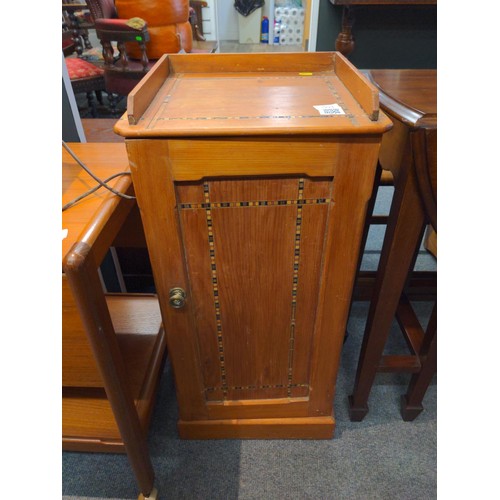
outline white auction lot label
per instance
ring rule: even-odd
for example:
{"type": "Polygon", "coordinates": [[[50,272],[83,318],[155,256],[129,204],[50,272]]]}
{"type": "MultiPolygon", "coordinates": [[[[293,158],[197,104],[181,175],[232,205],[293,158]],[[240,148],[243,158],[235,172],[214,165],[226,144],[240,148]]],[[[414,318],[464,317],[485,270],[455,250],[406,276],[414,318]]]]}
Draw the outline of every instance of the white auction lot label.
{"type": "Polygon", "coordinates": [[[321,115],[345,115],[345,113],[341,106],[340,106],[336,103],[334,104],[321,105],[313,106],[313,107],[318,110],[321,115]]]}

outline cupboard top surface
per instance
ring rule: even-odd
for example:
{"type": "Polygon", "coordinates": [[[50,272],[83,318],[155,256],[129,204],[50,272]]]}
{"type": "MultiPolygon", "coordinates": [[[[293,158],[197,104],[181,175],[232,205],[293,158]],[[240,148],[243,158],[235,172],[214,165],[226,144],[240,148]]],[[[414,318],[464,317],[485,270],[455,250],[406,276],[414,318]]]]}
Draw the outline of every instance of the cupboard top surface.
{"type": "Polygon", "coordinates": [[[127,108],[128,121],[124,116],[115,126],[115,132],[126,137],[215,136],[349,134],[379,134],[390,128],[390,122],[378,109],[378,90],[339,53],[267,54],[193,54],[164,56],[129,96],[127,108]]]}

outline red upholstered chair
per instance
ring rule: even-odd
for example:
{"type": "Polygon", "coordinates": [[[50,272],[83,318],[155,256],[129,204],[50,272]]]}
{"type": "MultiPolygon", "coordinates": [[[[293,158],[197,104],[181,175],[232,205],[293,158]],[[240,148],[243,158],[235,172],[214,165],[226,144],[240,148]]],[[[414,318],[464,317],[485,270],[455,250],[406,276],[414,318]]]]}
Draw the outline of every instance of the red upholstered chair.
{"type": "Polygon", "coordinates": [[[98,101],[102,104],[102,91],[105,90],[104,73],[103,69],[85,60],[78,57],[70,57],[75,51],[75,45],[71,31],[67,29],[63,26],[62,41],[62,47],[66,65],[74,94],[86,93],[89,108],[93,117],[97,117],[96,103],[94,97],[94,92],[98,101]]]}
{"type": "Polygon", "coordinates": [[[146,74],[160,56],[166,53],[176,53],[183,51],[188,53],[193,51],[193,32],[189,19],[191,13],[189,0],[86,0],[93,19],[97,35],[103,47],[105,84],[107,92],[122,96],[126,96],[146,74]],[[116,57],[114,44],[119,54],[116,57]],[[140,21],[146,21],[141,26],[140,21]]]}

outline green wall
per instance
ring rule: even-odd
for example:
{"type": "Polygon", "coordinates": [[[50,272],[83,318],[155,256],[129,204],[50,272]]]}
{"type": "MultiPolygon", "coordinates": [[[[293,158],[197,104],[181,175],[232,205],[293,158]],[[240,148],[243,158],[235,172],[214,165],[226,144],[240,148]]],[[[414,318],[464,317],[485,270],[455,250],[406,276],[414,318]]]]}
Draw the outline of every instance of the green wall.
{"type": "MultiPolygon", "coordinates": [[[[437,67],[437,6],[418,5],[420,6],[369,6],[355,7],[355,21],[353,29],[356,45],[355,49],[349,56],[350,61],[360,69],[377,68],[421,68],[433,69],[437,67]]],[[[335,50],[335,41],[341,29],[342,7],[332,5],[329,0],[320,0],[317,44],[316,51],[328,51],[335,50]]]]}

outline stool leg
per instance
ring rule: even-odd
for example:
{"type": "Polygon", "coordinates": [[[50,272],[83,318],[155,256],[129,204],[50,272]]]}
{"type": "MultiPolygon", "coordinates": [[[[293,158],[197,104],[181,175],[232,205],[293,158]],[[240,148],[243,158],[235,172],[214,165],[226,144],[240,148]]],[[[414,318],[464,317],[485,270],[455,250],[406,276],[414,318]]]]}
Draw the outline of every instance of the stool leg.
{"type": "MultiPolygon", "coordinates": [[[[360,250],[358,260],[355,282],[355,287],[359,276],[363,256],[370,227],[370,219],[373,214],[382,172],[379,162],[377,165],[371,197],[370,198],[367,205],[365,223],[361,240],[360,250]]],[[[352,309],[354,292],[354,286],[353,291],[353,295],[351,298],[350,309],[348,318],[352,309]]],[[[348,339],[349,333],[347,329],[346,330],[344,338],[344,342],[348,339]]]]}
{"type": "Polygon", "coordinates": [[[371,227],[370,220],[372,218],[379,189],[380,185],[380,181],[382,173],[382,169],[379,163],[377,165],[372,193],[367,205],[366,218],[365,225],[364,225],[362,237],[358,263],[356,280],[357,280],[361,267],[363,256],[367,241],[370,228],[371,227]]]}
{"type": "Polygon", "coordinates": [[[380,181],[382,173],[382,168],[378,162],[376,169],[373,188],[371,196],[367,206],[366,221],[363,230],[361,251],[360,252],[358,266],[358,273],[361,266],[362,259],[363,255],[363,251],[365,247],[370,227],[370,219],[373,215],[375,205],[379,188],[380,186],[380,181]]]}
{"type": "Polygon", "coordinates": [[[395,190],[382,250],[362,345],[353,393],[349,398],[350,420],[361,421],[368,412],[368,399],[396,310],[417,248],[422,234],[425,218],[417,187],[415,175],[411,164],[407,164],[402,169],[395,185],[395,190]]]}
{"type": "Polygon", "coordinates": [[[423,410],[422,401],[428,387],[436,371],[437,367],[437,306],[435,305],[427,328],[420,355],[422,360],[421,370],[417,373],[413,374],[406,394],[401,397],[401,413],[404,421],[413,421],[423,410]]]}

